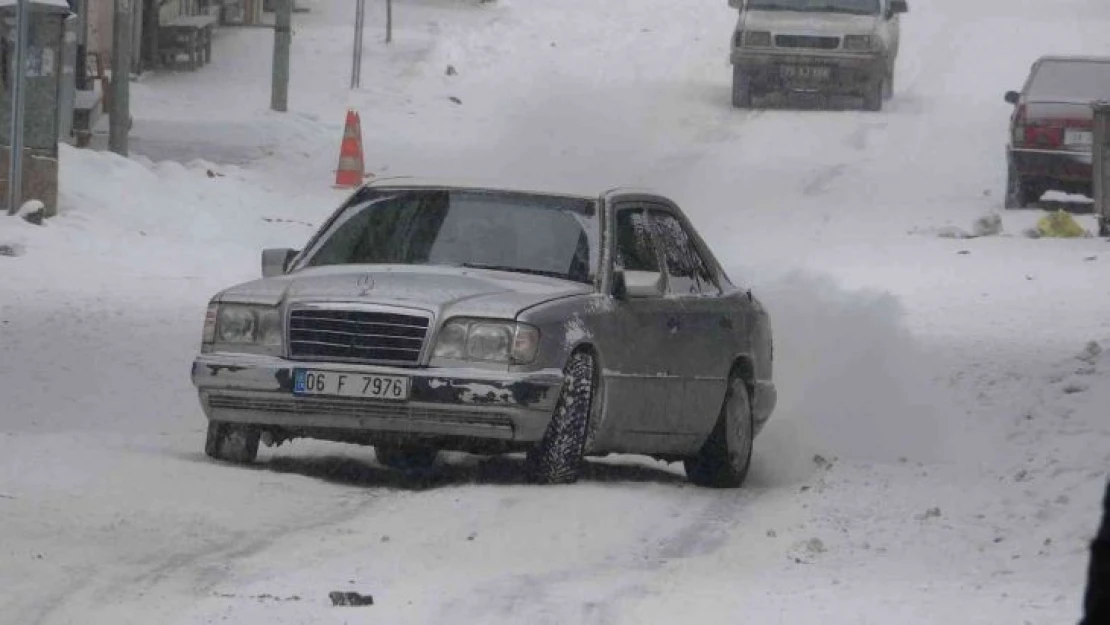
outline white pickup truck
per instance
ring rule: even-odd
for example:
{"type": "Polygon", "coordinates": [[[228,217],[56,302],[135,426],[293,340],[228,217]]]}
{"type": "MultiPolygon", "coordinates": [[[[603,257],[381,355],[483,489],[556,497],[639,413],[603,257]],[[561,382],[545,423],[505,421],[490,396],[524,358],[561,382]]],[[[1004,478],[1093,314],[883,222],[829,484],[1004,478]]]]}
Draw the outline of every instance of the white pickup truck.
{"type": "Polygon", "coordinates": [[[730,57],[734,72],[732,93],[733,107],[751,108],[753,97],[772,93],[862,97],[864,110],[879,111],[893,93],[895,67],[900,35],[899,15],[908,11],[907,0],[728,0],[728,6],[739,9],[740,14],[734,32],[730,57]]]}

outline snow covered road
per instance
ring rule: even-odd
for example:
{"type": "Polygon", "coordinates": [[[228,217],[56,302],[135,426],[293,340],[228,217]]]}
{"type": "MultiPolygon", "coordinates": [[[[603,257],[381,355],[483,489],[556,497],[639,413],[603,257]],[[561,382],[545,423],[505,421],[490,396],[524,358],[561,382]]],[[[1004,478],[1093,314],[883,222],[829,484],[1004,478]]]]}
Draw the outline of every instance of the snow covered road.
{"type": "Polygon", "coordinates": [[[394,46],[379,43],[382,15],[369,13],[362,91],[347,91],[351,2],[315,0],[295,20],[291,113],[268,113],[269,32],[221,29],[213,64],[196,73],[152,76],[134,86],[137,157],[63,150],[63,214],[42,229],[11,220],[0,224],[0,243],[20,252],[0,263],[0,624],[431,623],[1060,623],[1077,621],[1088,547],[1110,461],[1110,357],[1087,349],[1092,340],[1110,348],[1110,251],[1105,240],[1034,240],[1020,236],[1043,212],[1006,212],[1003,236],[963,240],[936,236],[1001,207],[1007,108],[1002,99],[1041,52],[1109,53],[1110,10],[1099,0],[910,0],[895,97],[884,113],[729,109],[727,47],[735,13],[722,1],[605,0],[419,1],[399,2],[394,46]],[[188,377],[207,299],[216,289],[256,276],[262,246],[299,246],[344,195],[330,188],[346,106],[361,109],[369,169],[375,173],[468,176],[592,188],[648,183],[684,205],[738,280],[751,283],[772,310],[778,344],[780,408],[757,445],[751,481],[737,493],[689,486],[678,466],[626,457],[595,460],[579,485],[538,489],[523,484],[518,459],[451,455],[433,483],[411,483],[377,465],[372,449],[304,441],[262,452],[256,468],[214,464],[202,454],[204,420],[188,377]],[[333,608],[327,594],[338,589],[373,594],[374,606],[333,608]]]}

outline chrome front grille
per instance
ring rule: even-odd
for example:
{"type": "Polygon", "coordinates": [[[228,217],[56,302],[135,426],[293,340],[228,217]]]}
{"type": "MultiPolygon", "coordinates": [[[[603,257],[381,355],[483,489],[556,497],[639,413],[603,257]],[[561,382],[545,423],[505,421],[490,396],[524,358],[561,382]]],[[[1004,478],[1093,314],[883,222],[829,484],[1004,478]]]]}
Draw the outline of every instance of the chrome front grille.
{"type": "Polygon", "coordinates": [[[373,364],[404,365],[418,365],[429,330],[430,318],[426,316],[377,311],[316,308],[297,308],[290,312],[288,325],[289,354],[291,358],[302,360],[327,360],[373,364]]]}
{"type": "Polygon", "coordinates": [[[801,48],[827,50],[834,50],[840,47],[840,37],[834,37],[810,36],[800,35],[775,35],[775,46],[782,48],[801,48]]]}

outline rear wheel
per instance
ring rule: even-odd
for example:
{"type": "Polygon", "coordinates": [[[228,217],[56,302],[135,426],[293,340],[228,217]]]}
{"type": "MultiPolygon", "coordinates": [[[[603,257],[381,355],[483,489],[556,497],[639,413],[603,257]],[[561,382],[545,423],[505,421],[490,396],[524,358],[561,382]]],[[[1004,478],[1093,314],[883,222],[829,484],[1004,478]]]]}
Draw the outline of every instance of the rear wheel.
{"type": "Polygon", "coordinates": [[[540,484],[566,484],[576,482],[583,462],[589,427],[589,421],[596,383],[595,361],[592,355],[586,352],[576,352],[565,367],[563,387],[553,416],[543,438],[528,454],[526,465],[529,481],[540,484]]]}
{"type": "Polygon", "coordinates": [[[252,463],[257,457],[260,438],[260,431],[253,427],[216,421],[209,421],[207,431],[205,450],[206,455],[220,460],[242,464],[252,463]]]}
{"type": "Polygon", "coordinates": [[[1020,209],[1025,208],[1030,204],[1038,199],[1040,194],[1026,182],[1022,178],[1016,167],[1011,161],[1008,166],[1006,194],[1004,205],[1006,209],[1020,209]]]}
{"type": "Polygon", "coordinates": [[[732,96],[732,104],[734,108],[751,108],[751,80],[749,75],[740,66],[733,66],[732,96]]]}
{"type": "Polygon", "coordinates": [[[1099,224],[1098,231],[1100,237],[1110,237],[1110,218],[1104,217],[1100,217],[1098,223],[1099,224]]]}
{"type": "Polygon", "coordinates": [[[750,397],[745,380],[733,374],[716,426],[696,456],[684,460],[685,470],[689,480],[700,486],[719,488],[737,488],[743,484],[749,471],[753,451],[754,429],[750,397]]]}

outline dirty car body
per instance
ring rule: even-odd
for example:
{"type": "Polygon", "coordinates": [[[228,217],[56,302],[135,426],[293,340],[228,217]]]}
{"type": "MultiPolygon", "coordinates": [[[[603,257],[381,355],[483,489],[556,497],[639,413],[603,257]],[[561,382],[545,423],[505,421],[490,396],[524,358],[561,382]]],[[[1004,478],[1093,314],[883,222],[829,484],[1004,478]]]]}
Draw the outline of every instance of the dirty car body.
{"type": "Polygon", "coordinates": [[[492,453],[527,451],[543,439],[561,402],[568,363],[576,353],[587,353],[596,364],[585,455],[625,452],[678,460],[697,452],[717,422],[731,372],[741,371],[749,391],[755,432],[762,428],[774,408],[776,393],[771,377],[771,336],[768,315],[752,293],[733,285],[680,209],[665,197],[634,190],[615,190],[592,197],[401,180],[371,183],[357,190],[300,250],[264,250],[263,278],[223,290],[211,300],[192,377],[209,423],[208,453],[220,457],[217,435],[227,437],[228,427],[269,444],[304,437],[388,447],[492,453]],[[630,254],[644,266],[628,266],[630,254]]]}

